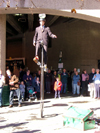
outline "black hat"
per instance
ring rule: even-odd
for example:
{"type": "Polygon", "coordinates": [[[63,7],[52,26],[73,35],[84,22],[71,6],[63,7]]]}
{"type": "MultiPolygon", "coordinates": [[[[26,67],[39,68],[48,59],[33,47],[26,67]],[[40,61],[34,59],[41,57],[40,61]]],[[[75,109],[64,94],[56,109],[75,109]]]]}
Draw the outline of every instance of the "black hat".
{"type": "Polygon", "coordinates": [[[46,19],[44,18],[40,18],[39,21],[44,21],[45,23],[46,19]]]}

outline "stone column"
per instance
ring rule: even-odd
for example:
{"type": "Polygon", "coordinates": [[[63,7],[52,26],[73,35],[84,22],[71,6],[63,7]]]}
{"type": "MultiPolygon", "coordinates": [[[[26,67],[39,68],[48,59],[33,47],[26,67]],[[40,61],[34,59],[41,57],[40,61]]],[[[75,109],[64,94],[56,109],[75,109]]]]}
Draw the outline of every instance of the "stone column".
{"type": "Polygon", "coordinates": [[[3,75],[5,75],[5,70],[6,56],[6,15],[2,14],[4,15],[0,15],[0,68],[2,71],[3,75]]]}

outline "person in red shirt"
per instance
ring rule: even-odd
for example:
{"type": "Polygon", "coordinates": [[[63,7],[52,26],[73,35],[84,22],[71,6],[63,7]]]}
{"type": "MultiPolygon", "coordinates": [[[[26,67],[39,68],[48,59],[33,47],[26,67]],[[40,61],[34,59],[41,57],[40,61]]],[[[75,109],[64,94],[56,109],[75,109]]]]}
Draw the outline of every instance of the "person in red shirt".
{"type": "Polygon", "coordinates": [[[57,77],[55,82],[54,85],[55,94],[55,98],[57,98],[57,92],[58,94],[58,98],[60,98],[60,94],[62,83],[59,79],[59,77],[57,77]]]}

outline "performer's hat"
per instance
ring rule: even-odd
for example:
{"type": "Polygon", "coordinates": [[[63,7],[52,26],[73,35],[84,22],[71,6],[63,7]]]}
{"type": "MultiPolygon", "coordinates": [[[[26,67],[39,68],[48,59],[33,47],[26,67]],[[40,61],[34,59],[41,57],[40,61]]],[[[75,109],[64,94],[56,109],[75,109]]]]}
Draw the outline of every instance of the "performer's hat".
{"type": "Polygon", "coordinates": [[[39,14],[39,21],[46,21],[46,20],[45,17],[46,19],[46,14],[39,14]]]}

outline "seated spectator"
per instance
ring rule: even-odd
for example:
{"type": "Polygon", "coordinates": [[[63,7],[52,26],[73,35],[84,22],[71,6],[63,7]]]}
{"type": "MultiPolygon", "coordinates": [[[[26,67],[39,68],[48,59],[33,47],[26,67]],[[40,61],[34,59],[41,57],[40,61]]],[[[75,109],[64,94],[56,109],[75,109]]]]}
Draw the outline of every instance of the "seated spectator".
{"type": "Polygon", "coordinates": [[[25,86],[23,81],[21,81],[21,83],[19,87],[20,87],[21,95],[23,101],[25,97],[25,86]]]}

